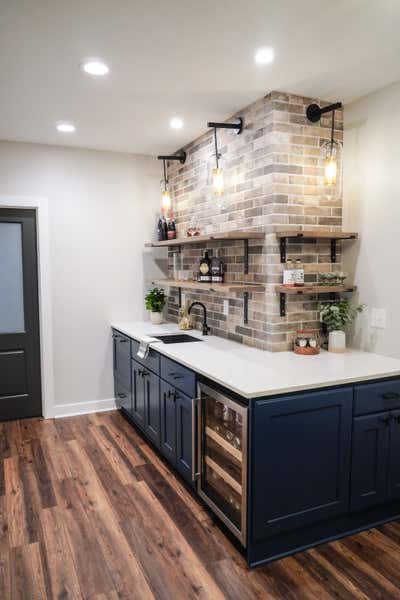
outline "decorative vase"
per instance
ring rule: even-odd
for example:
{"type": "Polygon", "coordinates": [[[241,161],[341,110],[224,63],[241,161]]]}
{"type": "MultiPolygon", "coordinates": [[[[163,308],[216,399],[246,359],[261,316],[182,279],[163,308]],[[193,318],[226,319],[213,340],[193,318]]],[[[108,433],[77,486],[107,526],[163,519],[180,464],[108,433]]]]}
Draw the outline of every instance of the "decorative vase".
{"type": "Polygon", "coordinates": [[[345,352],[346,348],[346,336],[345,332],[340,330],[338,330],[329,332],[328,347],[328,352],[341,353],[345,352]]]}
{"type": "Polygon", "coordinates": [[[160,312],[150,312],[150,319],[151,323],[157,325],[162,323],[163,321],[163,314],[160,312]]]}

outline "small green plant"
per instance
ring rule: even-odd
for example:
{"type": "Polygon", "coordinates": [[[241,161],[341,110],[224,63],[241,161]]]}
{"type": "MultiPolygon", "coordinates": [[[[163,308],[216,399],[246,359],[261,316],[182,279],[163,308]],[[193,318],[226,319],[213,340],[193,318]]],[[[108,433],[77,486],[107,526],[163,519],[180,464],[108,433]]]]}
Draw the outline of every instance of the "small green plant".
{"type": "Polygon", "coordinates": [[[161,313],[163,310],[167,300],[167,297],[163,289],[155,287],[146,294],[145,299],[145,305],[147,310],[154,313],[161,313]]]}
{"type": "Polygon", "coordinates": [[[340,330],[342,331],[354,321],[357,315],[363,311],[366,306],[362,304],[353,306],[346,300],[337,300],[339,301],[321,303],[319,306],[320,314],[320,321],[326,325],[328,332],[340,330]]]}

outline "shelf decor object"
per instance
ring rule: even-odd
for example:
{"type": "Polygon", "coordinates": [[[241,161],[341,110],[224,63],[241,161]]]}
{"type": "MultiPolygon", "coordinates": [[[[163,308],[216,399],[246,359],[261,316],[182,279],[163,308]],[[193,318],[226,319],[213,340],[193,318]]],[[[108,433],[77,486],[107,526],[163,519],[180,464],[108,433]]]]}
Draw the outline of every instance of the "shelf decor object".
{"type": "Polygon", "coordinates": [[[209,178],[209,182],[211,186],[213,197],[217,200],[217,204],[220,208],[224,207],[223,197],[225,192],[226,182],[224,182],[224,170],[221,164],[221,159],[222,157],[218,149],[217,129],[221,128],[234,130],[238,135],[242,132],[243,126],[243,118],[238,118],[236,123],[207,122],[208,127],[213,128],[214,136],[215,153],[212,157],[213,162],[215,159],[215,167],[211,167],[211,170],[209,178]]]}
{"type": "Polygon", "coordinates": [[[319,121],[322,115],[330,112],[332,113],[331,130],[331,137],[329,141],[322,143],[320,148],[321,158],[321,163],[324,169],[324,189],[326,198],[338,199],[341,195],[342,169],[342,144],[338,141],[334,139],[335,110],[342,108],[342,102],[337,102],[322,108],[315,104],[309,105],[306,110],[306,116],[310,122],[315,123],[319,121]]]}
{"type": "MultiPolygon", "coordinates": [[[[181,299],[181,289],[203,290],[210,292],[223,292],[228,294],[237,293],[243,293],[243,320],[246,325],[248,322],[248,307],[249,293],[254,292],[261,292],[265,291],[265,285],[247,282],[207,283],[203,283],[195,281],[182,281],[175,279],[162,279],[158,280],[153,280],[153,284],[178,288],[178,303],[180,308],[182,304],[181,299]]],[[[205,243],[217,241],[233,241],[242,240],[244,245],[244,274],[248,274],[249,266],[249,239],[265,239],[265,233],[256,231],[236,230],[231,231],[217,232],[209,235],[179,238],[172,240],[149,242],[145,243],[145,247],[164,247],[177,248],[177,252],[181,252],[181,247],[185,245],[191,245],[199,243],[205,243]]]]}
{"type": "Polygon", "coordinates": [[[277,229],[275,233],[280,242],[280,262],[285,264],[286,260],[287,242],[289,240],[293,241],[298,240],[298,241],[315,239],[330,239],[331,243],[331,262],[336,264],[337,242],[339,240],[354,240],[358,238],[358,233],[354,232],[329,231],[327,230],[307,230],[293,229],[289,230],[277,229]]]}
{"type": "Polygon", "coordinates": [[[185,150],[173,155],[160,155],[156,158],[163,161],[163,178],[162,183],[163,187],[162,194],[162,201],[161,206],[163,214],[167,214],[171,209],[171,205],[172,205],[170,193],[168,186],[167,161],[178,161],[183,165],[186,161],[186,154],[185,150]]]}

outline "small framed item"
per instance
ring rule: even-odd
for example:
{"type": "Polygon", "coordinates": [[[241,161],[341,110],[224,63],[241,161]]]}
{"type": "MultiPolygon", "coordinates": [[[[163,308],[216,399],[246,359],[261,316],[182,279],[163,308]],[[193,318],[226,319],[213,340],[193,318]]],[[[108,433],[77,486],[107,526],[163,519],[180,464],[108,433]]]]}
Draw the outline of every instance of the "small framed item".
{"type": "Polygon", "coordinates": [[[294,344],[294,352],[298,354],[305,355],[315,355],[320,353],[320,339],[319,332],[315,330],[299,330],[296,332],[296,336],[294,344]]]}

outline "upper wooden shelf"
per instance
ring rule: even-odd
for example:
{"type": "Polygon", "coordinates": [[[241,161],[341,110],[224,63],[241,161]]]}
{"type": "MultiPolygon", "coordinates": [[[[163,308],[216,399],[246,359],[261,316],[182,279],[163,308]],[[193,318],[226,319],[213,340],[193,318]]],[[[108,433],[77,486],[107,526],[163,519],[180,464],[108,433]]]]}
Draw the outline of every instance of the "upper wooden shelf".
{"type": "Polygon", "coordinates": [[[252,231],[238,230],[234,231],[217,232],[207,235],[202,235],[190,237],[183,237],[170,240],[149,242],[145,243],[145,247],[168,247],[186,245],[205,242],[229,240],[235,241],[236,240],[262,239],[265,237],[265,233],[252,231]]]}
{"type": "Polygon", "coordinates": [[[157,279],[152,281],[153,284],[165,286],[176,287],[184,289],[202,290],[212,292],[227,292],[232,293],[255,292],[260,292],[265,290],[265,286],[261,284],[248,283],[244,282],[233,283],[210,283],[191,281],[184,281],[169,279],[157,279]]]}
{"type": "Polygon", "coordinates": [[[318,239],[333,239],[337,240],[346,239],[358,239],[358,233],[354,232],[329,231],[325,230],[302,230],[298,229],[284,230],[277,229],[275,233],[278,238],[295,238],[318,239]]]}

